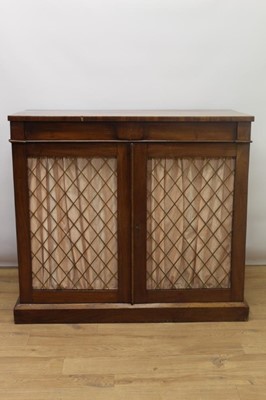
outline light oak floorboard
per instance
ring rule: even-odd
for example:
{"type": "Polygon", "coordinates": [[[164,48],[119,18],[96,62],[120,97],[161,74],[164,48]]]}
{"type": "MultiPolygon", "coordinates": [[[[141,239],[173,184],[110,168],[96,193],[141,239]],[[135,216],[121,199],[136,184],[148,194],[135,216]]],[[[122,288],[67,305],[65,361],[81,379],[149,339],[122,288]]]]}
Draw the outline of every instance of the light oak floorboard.
{"type": "Polygon", "coordinates": [[[0,269],[0,399],[11,400],[52,400],[89,399],[166,400],[179,399],[214,400],[225,399],[229,400],[266,399],[266,267],[260,266],[246,268],[246,298],[250,306],[250,318],[248,322],[141,324],[77,324],[43,325],[14,325],[12,311],[18,296],[17,269],[0,269]]]}

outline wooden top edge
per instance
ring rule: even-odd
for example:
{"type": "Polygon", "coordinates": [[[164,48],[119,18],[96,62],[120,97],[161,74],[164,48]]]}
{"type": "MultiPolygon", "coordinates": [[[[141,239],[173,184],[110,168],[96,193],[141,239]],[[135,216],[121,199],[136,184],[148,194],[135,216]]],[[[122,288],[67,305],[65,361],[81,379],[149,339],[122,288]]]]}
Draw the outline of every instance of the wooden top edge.
{"type": "Polygon", "coordinates": [[[194,121],[209,122],[220,122],[218,121],[229,122],[254,121],[254,117],[250,115],[231,110],[27,110],[22,112],[16,113],[8,116],[8,121],[27,122],[32,122],[37,121],[42,122],[47,122],[51,121],[58,122],[72,122],[101,121],[118,121],[122,122],[133,121],[138,122],[145,121],[150,122],[154,121],[159,122],[163,122],[167,121],[178,122],[194,121]]]}

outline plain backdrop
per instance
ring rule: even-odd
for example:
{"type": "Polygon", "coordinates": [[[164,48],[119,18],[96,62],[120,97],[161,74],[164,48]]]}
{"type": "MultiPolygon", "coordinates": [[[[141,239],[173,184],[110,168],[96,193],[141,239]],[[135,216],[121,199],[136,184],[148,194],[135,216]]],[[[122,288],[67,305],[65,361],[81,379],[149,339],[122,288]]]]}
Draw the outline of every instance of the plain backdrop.
{"type": "Polygon", "coordinates": [[[27,109],[184,109],[229,108],[255,115],[252,132],[253,143],[251,149],[248,220],[247,264],[266,264],[266,23],[266,0],[260,0],[32,0],[0,0],[0,266],[17,265],[11,158],[7,114],[27,109]]]}

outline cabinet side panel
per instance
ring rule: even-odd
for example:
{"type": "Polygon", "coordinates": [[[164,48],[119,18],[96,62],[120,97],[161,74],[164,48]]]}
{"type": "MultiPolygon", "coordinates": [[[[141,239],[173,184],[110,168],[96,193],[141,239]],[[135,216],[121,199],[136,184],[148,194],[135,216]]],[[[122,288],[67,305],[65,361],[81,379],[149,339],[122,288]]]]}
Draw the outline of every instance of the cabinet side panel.
{"type": "Polygon", "coordinates": [[[239,144],[237,152],[236,165],[235,190],[234,208],[233,227],[232,259],[232,301],[242,301],[244,294],[244,282],[245,260],[246,233],[247,211],[247,202],[248,180],[249,154],[249,144],[239,144]]]}
{"type": "Polygon", "coordinates": [[[31,302],[32,298],[31,267],[30,235],[29,214],[29,202],[28,189],[26,148],[25,144],[20,143],[12,144],[13,162],[14,186],[16,217],[17,243],[18,254],[19,274],[20,298],[21,303],[31,302]]]}

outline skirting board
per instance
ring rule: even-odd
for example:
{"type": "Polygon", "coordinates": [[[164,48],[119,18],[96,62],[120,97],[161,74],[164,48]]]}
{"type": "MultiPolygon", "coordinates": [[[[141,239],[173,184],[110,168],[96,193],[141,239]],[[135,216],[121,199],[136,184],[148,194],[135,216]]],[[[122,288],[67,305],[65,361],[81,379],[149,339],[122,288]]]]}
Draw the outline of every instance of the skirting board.
{"type": "Polygon", "coordinates": [[[120,303],[108,304],[100,304],[98,303],[90,304],[21,304],[18,301],[14,309],[14,320],[16,324],[37,323],[116,323],[175,322],[200,322],[223,321],[243,321],[248,319],[249,308],[246,302],[214,303],[181,303],[177,304],[167,303],[137,304],[133,305],[120,303]]]}

